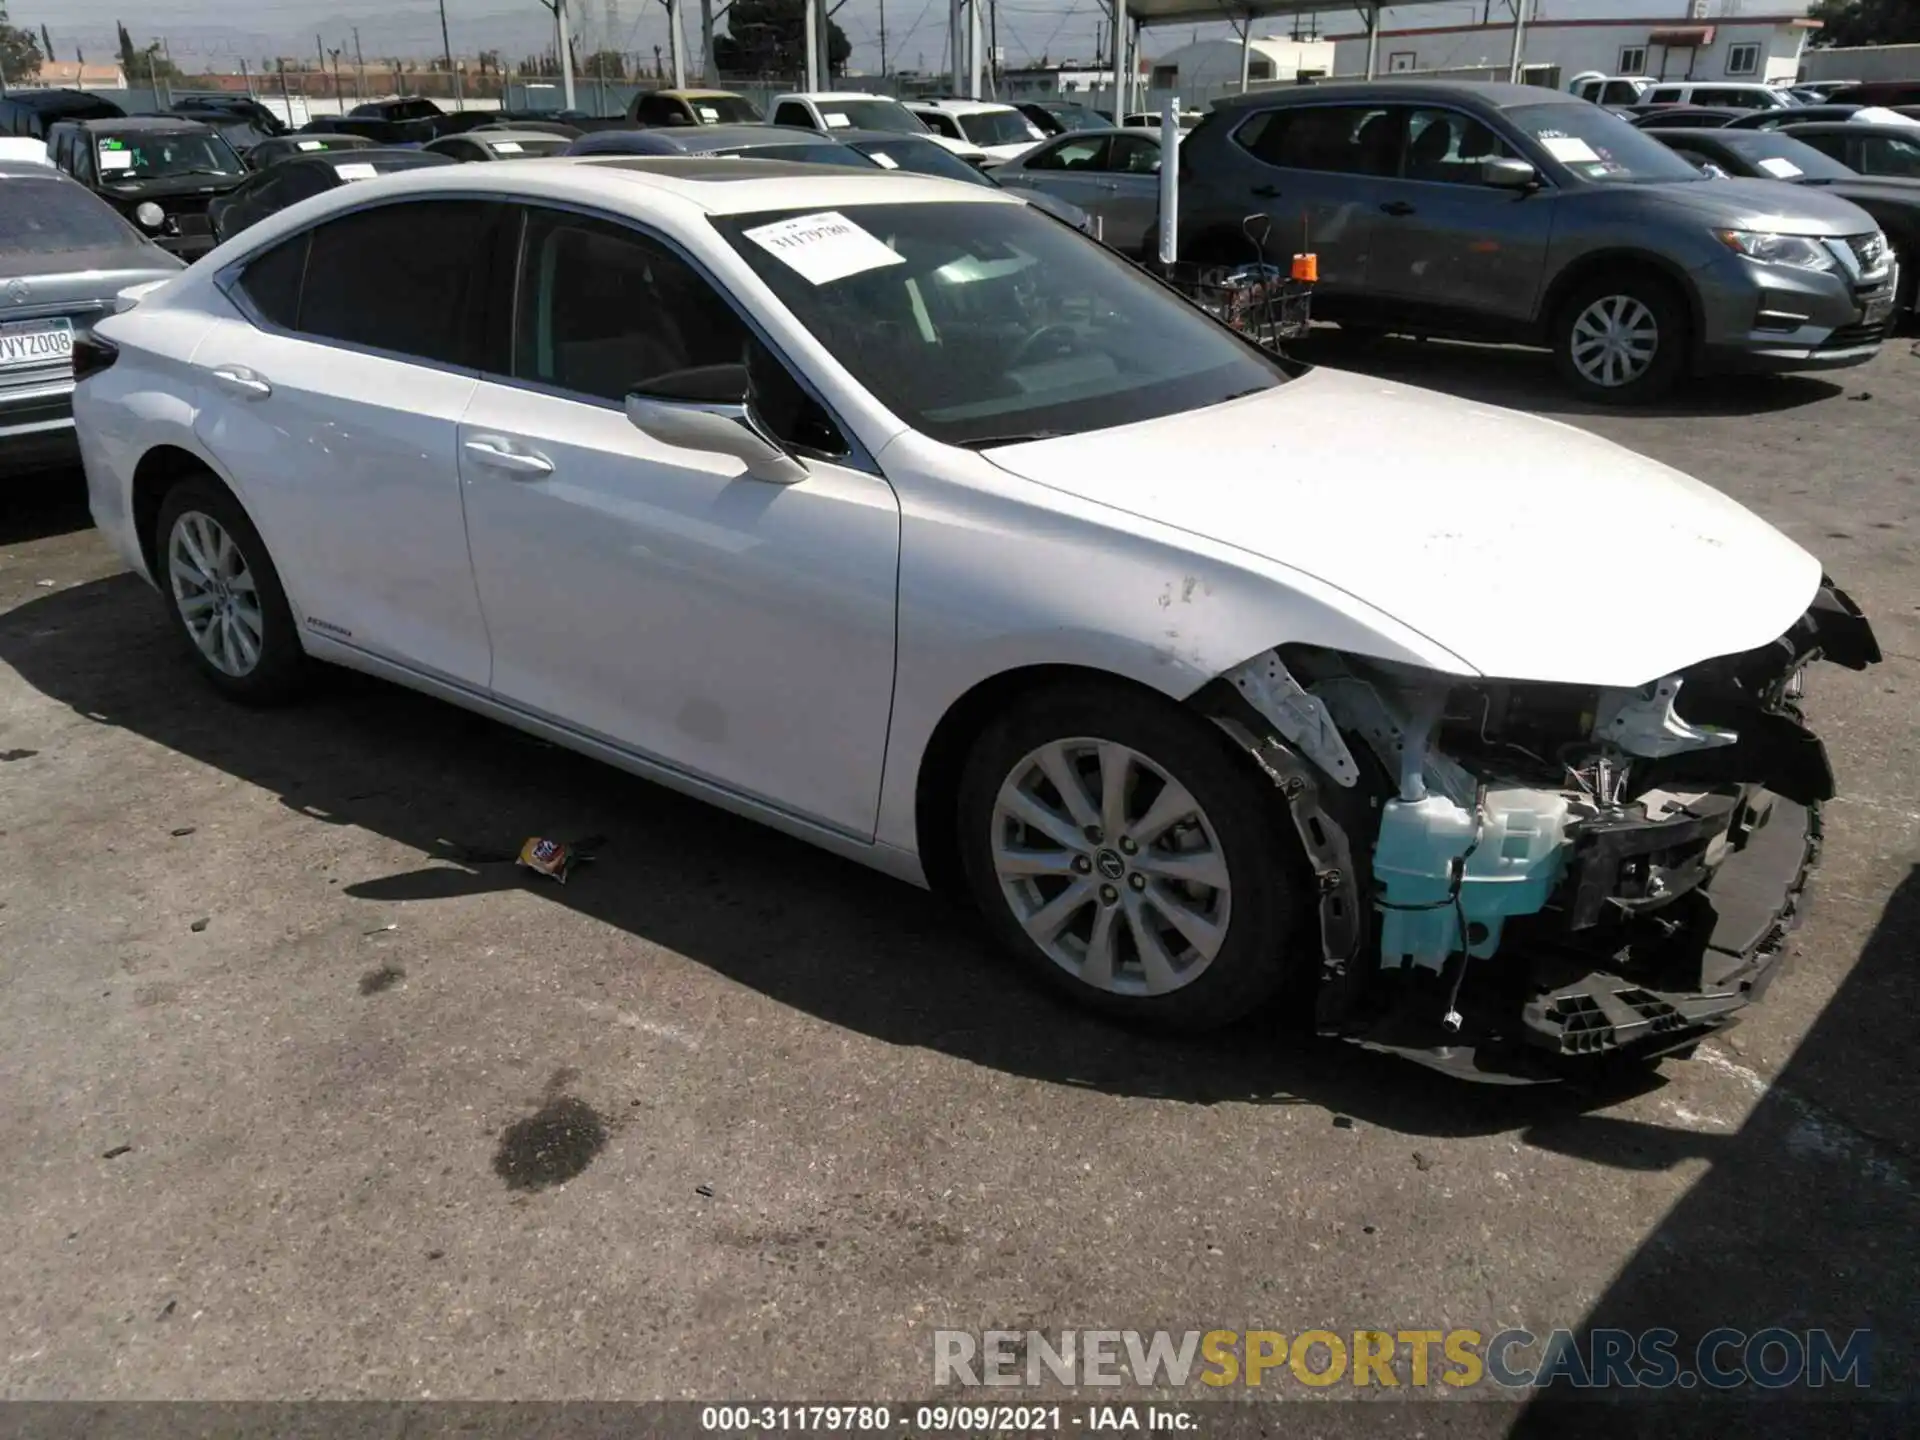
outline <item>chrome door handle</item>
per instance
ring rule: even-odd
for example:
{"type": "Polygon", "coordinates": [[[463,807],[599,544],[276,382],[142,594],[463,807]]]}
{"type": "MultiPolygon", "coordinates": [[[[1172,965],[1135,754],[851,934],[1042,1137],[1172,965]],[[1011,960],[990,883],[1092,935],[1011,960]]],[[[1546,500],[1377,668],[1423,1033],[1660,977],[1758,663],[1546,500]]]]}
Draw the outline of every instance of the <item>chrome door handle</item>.
{"type": "Polygon", "coordinates": [[[213,368],[210,375],[222,388],[243,398],[260,399],[272,395],[272,387],[266,379],[247,367],[238,365],[225,365],[213,368]]]}
{"type": "Polygon", "coordinates": [[[535,478],[551,475],[554,469],[552,462],[544,456],[534,453],[512,449],[505,441],[494,437],[479,437],[465,442],[464,449],[477,463],[508,473],[524,477],[535,478]]]}

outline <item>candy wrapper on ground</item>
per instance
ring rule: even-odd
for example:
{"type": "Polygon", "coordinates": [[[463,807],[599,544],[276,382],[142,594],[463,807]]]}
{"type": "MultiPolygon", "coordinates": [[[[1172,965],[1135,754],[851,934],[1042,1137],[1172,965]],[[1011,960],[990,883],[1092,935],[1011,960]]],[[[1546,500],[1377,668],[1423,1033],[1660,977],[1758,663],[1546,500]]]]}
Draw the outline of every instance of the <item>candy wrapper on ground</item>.
{"type": "Polygon", "coordinates": [[[517,864],[564,884],[570,872],[583,858],[576,847],[561,841],[536,837],[527,839],[519,854],[517,864]]]}

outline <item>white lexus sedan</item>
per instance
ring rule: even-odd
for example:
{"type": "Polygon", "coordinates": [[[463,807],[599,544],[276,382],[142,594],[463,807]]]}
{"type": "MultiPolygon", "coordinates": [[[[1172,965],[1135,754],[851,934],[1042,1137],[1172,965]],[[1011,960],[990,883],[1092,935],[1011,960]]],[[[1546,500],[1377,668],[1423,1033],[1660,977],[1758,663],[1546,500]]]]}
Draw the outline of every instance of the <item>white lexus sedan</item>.
{"type": "Polygon", "coordinates": [[[96,523],[164,599],[186,650],[215,690],[248,704],[288,699],[319,661],[382,675],[686,791],[903,878],[967,893],[997,937],[1038,974],[1111,1013],[1187,1026],[1219,1024],[1271,1004],[1332,1033],[1478,1074],[1550,1074],[1600,1055],[1654,1057],[1693,1045],[1761,993],[1795,913],[1833,776],[1795,701],[1807,662],[1873,663],[1872,630],[1815,559],[1719,492],[1573,428],[1269,356],[1100,246],[1008,196],[939,180],[741,160],[615,158],[417,170],[342,188],[269,217],[76,342],[77,417],[96,523]],[[1631,565],[1572,565],[1599,525],[1630,537],[1631,565]]]}

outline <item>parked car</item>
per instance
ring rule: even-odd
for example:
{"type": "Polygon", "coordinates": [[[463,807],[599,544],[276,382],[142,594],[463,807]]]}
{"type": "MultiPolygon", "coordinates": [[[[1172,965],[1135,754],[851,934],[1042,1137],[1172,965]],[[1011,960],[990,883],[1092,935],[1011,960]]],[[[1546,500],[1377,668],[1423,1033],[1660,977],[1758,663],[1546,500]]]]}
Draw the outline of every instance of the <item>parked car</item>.
{"type": "Polygon", "coordinates": [[[267,107],[249,96],[223,96],[183,96],[175,98],[167,113],[208,124],[245,159],[255,147],[268,140],[289,134],[289,127],[267,107]]]}
{"type": "Polygon", "coordinates": [[[1676,82],[1663,80],[1646,89],[1639,97],[1639,104],[1665,104],[1698,105],[1748,110],[1753,109],[1793,108],[1796,102],[1783,90],[1756,82],[1676,82]]]}
{"type": "Polygon", "coordinates": [[[1076,130],[1103,129],[1110,127],[1110,119],[1079,103],[1059,100],[1019,102],[1015,107],[1047,135],[1056,135],[1076,130]]]}
{"type": "Polygon", "coordinates": [[[632,124],[665,127],[760,123],[765,117],[745,96],[729,91],[700,89],[678,90],[667,89],[638,93],[628,107],[627,118],[632,124]]]}
{"type": "Polygon", "coordinates": [[[1157,134],[1113,128],[1066,133],[1034,147],[1026,155],[995,168],[994,179],[1015,192],[1049,194],[1094,216],[1100,238],[1123,253],[1146,253],[1156,232],[1160,193],[1161,142],[1157,134]]]}
{"type": "Polygon", "coordinates": [[[1920,103],[1920,81],[1897,80],[1889,81],[1857,82],[1830,90],[1825,97],[1825,103],[1846,103],[1892,107],[1920,103]]]}
{"type": "Polygon", "coordinates": [[[349,134],[317,134],[297,133],[262,141],[243,157],[250,170],[259,171],[284,160],[304,155],[374,148],[374,142],[362,136],[349,134]]]}
{"type": "MultiPolygon", "coordinates": [[[[1713,167],[1720,175],[1781,181],[1818,189],[1853,202],[1872,216],[1891,246],[1896,274],[1894,315],[1911,315],[1920,276],[1920,179],[1874,178],[1862,176],[1821,151],[1786,133],[1729,129],[1717,132],[1648,132],[1697,165],[1713,167]]],[[[1835,251],[1835,262],[1844,263],[1845,257],[1835,251]]]]}
{"type": "Polygon", "coordinates": [[[1795,913],[1831,771],[1792,698],[1813,658],[1863,669],[1880,657],[1870,626],[1809,553],[1722,494],[1605,440],[1549,421],[1269,356],[1113,253],[985,188],[844,170],[632,161],[391,175],[280,216],[82,340],[75,412],[94,517],[119,557],[156,586],[183,651],[214,692],[256,704],[291,697],[314,660],[387,677],[733,810],[892,875],[965,893],[1031,973],[1109,1014],[1196,1028],[1236,1020],[1284,997],[1297,1021],[1484,1073],[1690,1048],[1762,993],[1795,913]],[[1542,572],[1600,517],[1631,539],[1632,559],[1540,601],[1542,572]]]}
{"type": "Polygon", "coordinates": [[[1857,80],[1823,80],[1801,82],[1789,87],[1789,93],[1804,104],[1827,104],[1834,94],[1858,84],[1857,80]]]}
{"type": "Polygon", "coordinates": [[[1710,128],[1724,126],[1737,117],[1752,115],[1774,115],[1786,112],[1772,111],[1746,111],[1717,107],[1672,105],[1623,107],[1615,111],[1638,128],[1658,127],[1663,128],[1695,127],[1710,128]]]}
{"type": "Polygon", "coordinates": [[[121,289],[171,277],[182,267],[88,190],[44,163],[0,159],[0,480],[45,467],[71,464],[77,457],[71,412],[73,342],[112,309],[121,289]]]}
{"type": "Polygon", "coordinates": [[[212,205],[209,217],[215,243],[224,241],[298,202],[340,187],[367,181],[392,172],[455,164],[452,158],[419,149],[368,148],[302,154],[279,162],[250,176],[245,183],[212,205]]]}
{"type": "Polygon", "coordinates": [[[237,153],[210,127],[197,121],[161,116],[136,116],[107,119],[59,121],[49,131],[49,150],[56,165],[105,200],[163,248],[190,261],[212,248],[214,242],[207,217],[210,202],[240,186],[248,171],[237,153]]]}
{"type": "Polygon", "coordinates": [[[804,128],[761,124],[734,125],[603,131],[585,135],[570,143],[564,154],[571,156],[639,156],[714,155],[848,166],[864,168],[869,162],[835,139],[804,128]]]}
{"type": "Polygon", "coordinates": [[[426,153],[442,154],[457,161],[480,162],[562,155],[573,142],[567,137],[526,130],[484,127],[459,135],[441,137],[423,147],[426,153]]]}
{"type": "Polygon", "coordinates": [[[934,136],[963,148],[971,147],[983,153],[991,166],[1016,158],[1044,138],[1047,133],[1021,112],[1009,105],[965,99],[937,99],[907,103],[907,108],[920,119],[934,136]]]}
{"type": "Polygon", "coordinates": [[[1820,369],[1870,360],[1893,299],[1890,256],[1870,215],[1838,197],[1744,180],[1710,180],[1658,141],[1578,97],[1535,87],[1399,80],[1266,91],[1222,99],[1182,145],[1181,252],[1187,258],[1250,259],[1244,221],[1250,210],[1266,213],[1283,253],[1305,248],[1319,255],[1314,314],[1361,329],[1469,336],[1547,346],[1571,387],[1589,399],[1631,403],[1656,396],[1688,371],[1820,369]],[[1807,317],[1802,339],[1790,344],[1754,325],[1755,313],[1789,299],[1807,317]],[[1836,264],[1828,241],[1845,241],[1852,263],[1836,264]]]}
{"type": "Polygon", "coordinates": [[[1920,177],[1920,134],[1910,125],[1869,125],[1845,121],[1791,126],[1782,131],[1824,153],[1862,175],[1906,179],[1920,177]]]}
{"type": "MultiPolygon", "coordinates": [[[[770,124],[825,131],[852,129],[880,130],[918,134],[934,134],[923,120],[895,98],[859,92],[786,93],[775,98],[770,124]]],[[[934,135],[938,143],[967,159],[984,165],[987,156],[978,146],[946,136],[934,135]]]]}
{"type": "Polygon", "coordinates": [[[395,121],[372,116],[347,115],[343,116],[322,115],[313,117],[296,133],[325,135],[344,134],[359,136],[378,146],[389,148],[419,146],[437,137],[439,127],[432,121],[419,119],[395,121]]]}
{"type": "Polygon", "coordinates": [[[357,104],[348,112],[349,116],[378,119],[393,123],[412,121],[434,122],[447,118],[447,113],[436,101],[420,96],[400,97],[396,96],[357,104]]]}
{"type": "Polygon", "coordinates": [[[571,140],[587,132],[580,125],[552,120],[496,118],[470,128],[489,131],[504,129],[532,132],[565,138],[571,140]]]}
{"type": "Polygon", "coordinates": [[[126,114],[118,104],[82,91],[66,89],[35,90],[12,88],[0,92],[0,134],[45,140],[49,129],[56,121],[116,118],[126,114]]]}
{"type": "Polygon", "coordinates": [[[1635,106],[1641,103],[1643,97],[1657,82],[1649,76],[1610,76],[1597,72],[1583,72],[1570,79],[1567,88],[1569,92],[1592,103],[1604,106],[1635,106]]]}
{"type": "Polygon", "coordinates": [[[1003,190],[1088,236],[1097,233],[1092,216],[1071,202],[1030,186],[1009,186],[1003,177],[1004,165],[987,171],[966,162],[928,135],[903,135],[891,130],[840,130],[833,136],[843,145],[862,154],[883,170],[896,170],[911,175],[932,175],[944,180],[957,180],[964,185],[984,185],[1003,190]]]}
{"type": "MultiPolygon", "coordinates": [[[[1132,111],[1123,116],[1124,127],[1160,129],[1164,120],[1158,111],[1132,111]]],[[[1204,111],[1182,111],[1177,114],[1176,123],[1183,134],[1196,126],[1203,117],[1204,111]]]]}
{"type": "Polygon", "coordinates": [[[1802,106],[1791,109],[1746,112],[1730,124],[1737,128],[1778,129],[1789,126],[1836,121],[1864,124],[1920,125],[1920,121],[1885,107],[1871,106],[1819,104],[1802,106]]]}

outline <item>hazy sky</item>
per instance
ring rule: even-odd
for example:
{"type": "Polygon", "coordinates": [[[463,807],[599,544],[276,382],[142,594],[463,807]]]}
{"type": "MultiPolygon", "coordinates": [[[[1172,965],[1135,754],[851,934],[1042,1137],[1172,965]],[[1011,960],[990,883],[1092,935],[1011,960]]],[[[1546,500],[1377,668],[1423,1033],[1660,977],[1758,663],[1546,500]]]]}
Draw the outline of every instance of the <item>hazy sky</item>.
{"type": "MultiPolygon", "coordinates": [[[[351,51],[354,26],[366,57],[390,54],[424,58],[441,50],[437,0],[388,0],[384,3],[317,4],[307,0],[6,0],[13,23],[38,31],[43,22],[52,33],[58,59],[72,60],[76,43],[90,59],[107,58],[115,49],[115,19],[124,21],[139,43],[164,36],[175,63],[233,70],[243,54],[251,65],[272,54],[312,54],[316,28],[327,46],[351,51]]],[[[835,17],[853,43],[855,67],[878,70],[880,17],[884,4],[888,58],[893,68],[939,69],[944,64],[946,0],[848,0],[835,17]]],[[[1010,64],[1043,55],[1090,60],[1104,10],[1097,0],[998,0],[999,42],[1010,64]]],[[[549,45],[552,19],[539,0],[446,0],[449,29],[456,53],[498,48],[509,60],[549,45]]],[[[666,13],[657,0],[615,0],[612,48],[647,55],[666,44],[666,13]]],[[[610,31],[607,0],[569,0],[569,14],[583,51],[606,45],[610,31]]],[[[1480,19],[1478,2],[1424,6],[1419,24],[1446,24],[1480,19]]],[[[1163,52],[1187,41],[1195,26],[1147,32],[1147,53],[1163,52]]],[[[697,43],[698,0],[682,0],[689,55],[697,43]]],[[[1322,33],[1353,28],[1352,15],[1329,15],[1320,19],[1322,33]]],[[[1258,27],[1258,34],[1286,30],[1286,21],[1258,27]]],[[[1197,27],[1201,34],[1227,33],[1224,26],[1197,27]]]]}

